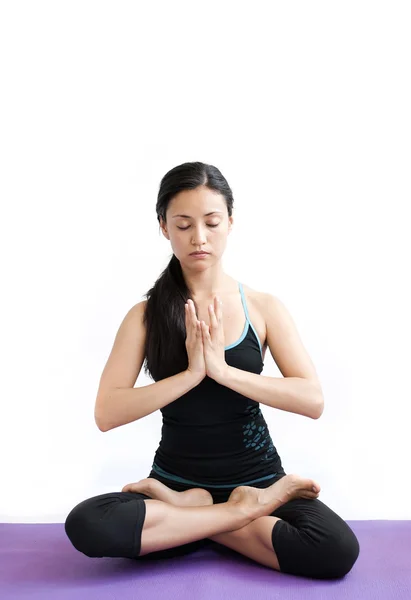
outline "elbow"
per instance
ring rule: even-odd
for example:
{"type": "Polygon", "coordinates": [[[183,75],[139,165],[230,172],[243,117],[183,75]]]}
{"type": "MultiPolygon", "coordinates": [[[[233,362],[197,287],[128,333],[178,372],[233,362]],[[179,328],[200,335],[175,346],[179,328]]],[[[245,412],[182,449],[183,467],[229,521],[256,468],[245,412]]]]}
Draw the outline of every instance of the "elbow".
{"type": "Polygon", "coordinates": [[[319,419],[323,413],[324,409],[324,399],[322,395],[319,399],[315,401],[312,416],[313,419],[319,419]]]}
{"type": "Polygon", "coordinates": [[[97,424],[98,429],[102,432],[106,432],[110,430],[109,429],[111,428],[107,427],[97,424]]]}
{"type": "Polygon", "coordinates": [[[98,415],[95,411],[94,418],[95,422],[98,428],[101,432],[105,432],[109,431],[110,427],[108,425],[101,417],[101,415],[98,415]]]}
{"type": "Polygon", "coordinates": [[[101,432],[107,432],[109,429],[106,425],[96,420],[95,421],[98,428],[101,432]]]}
{"type": "Polygon", "coordinates": [[[323,412],[323,410],[318,411],[318,410],[312,415],[312,419],[317,420],[320,418],[323,412]]]}
{"type": "Polygon", "coordinates": [[[101,396],[96,398],[94,409],[94,417],[95,423],[100,431],[105,432],[109,431],[112,428],[108,422],[107,417],[107,413],[106,400],[101,396]]]}

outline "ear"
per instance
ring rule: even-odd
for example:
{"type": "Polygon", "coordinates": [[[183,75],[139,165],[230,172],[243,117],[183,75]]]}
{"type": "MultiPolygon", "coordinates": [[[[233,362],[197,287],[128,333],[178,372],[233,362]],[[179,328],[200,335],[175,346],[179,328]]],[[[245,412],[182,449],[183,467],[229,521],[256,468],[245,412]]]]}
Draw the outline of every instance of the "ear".
{"type": "Polygon", "coordinates": [[[230,233],[232,229],[233,223],[234,221],[233,216],[230,216],[228,219],[228,233],[230,233]]]}
{"type": "Polygon", "coordinates": [[[163,234],[166,238],[168,240],[170,240],[167,228],[167,226],[162,217],[160,215],[160,227],[163,234]]]}

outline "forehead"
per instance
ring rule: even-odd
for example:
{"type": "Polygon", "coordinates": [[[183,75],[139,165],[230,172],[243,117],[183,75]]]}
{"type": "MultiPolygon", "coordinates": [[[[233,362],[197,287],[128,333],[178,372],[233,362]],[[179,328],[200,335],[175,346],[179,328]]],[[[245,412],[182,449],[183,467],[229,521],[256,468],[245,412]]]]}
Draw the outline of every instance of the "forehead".
{"type": "Polygon", "coordinates": [[[173,218],[178,215],[188,217],[202,217],[212,213],[219,214],[223,214],[227,209],[224,197],[219,193],[202,186],[193,190],[185,190],[177,194],[170,202],[167,211],[169,217],[173,218]]]}

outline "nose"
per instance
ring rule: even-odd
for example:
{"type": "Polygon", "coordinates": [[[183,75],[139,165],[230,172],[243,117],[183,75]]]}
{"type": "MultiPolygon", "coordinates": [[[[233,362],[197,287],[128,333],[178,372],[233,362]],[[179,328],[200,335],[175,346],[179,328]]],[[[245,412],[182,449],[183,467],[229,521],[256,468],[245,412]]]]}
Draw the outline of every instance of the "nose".
{"type": "Polygon", "coordinates": [[[194,228],[194,232],[192,235],[192,241],[193,245],[197,246],[201,246],[205,244],[206,242],[206,235],[205,230],[201,227],[196,227],[198,228],[194,228]]]}

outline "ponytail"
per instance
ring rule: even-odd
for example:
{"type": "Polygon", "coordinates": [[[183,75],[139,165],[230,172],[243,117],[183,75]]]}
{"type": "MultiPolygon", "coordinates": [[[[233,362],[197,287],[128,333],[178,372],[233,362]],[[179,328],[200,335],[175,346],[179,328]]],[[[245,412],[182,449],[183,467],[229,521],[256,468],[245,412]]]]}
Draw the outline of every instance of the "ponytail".
{"type": "Polygon", "coordinates": [[[145,356],[144,372],[156,381],[160,380],[186,370],[188,366],[188,358],[185,343],[186,336],[185,315],[184,306],[189,297],[189,290],[184,279],[180,262],[174,254],[170,261],[153,286],[145,295],[147,299],[144,317],[144,322],[146,329],[145,356]]]}

